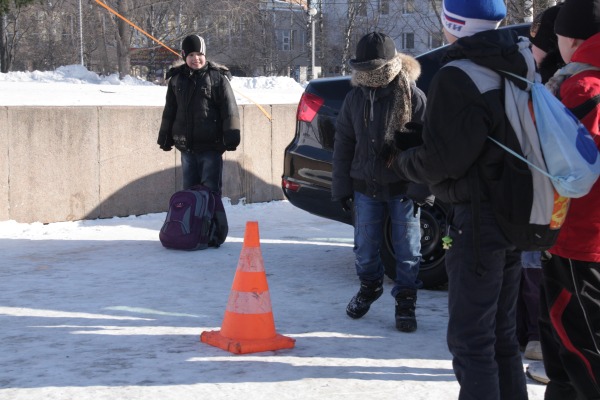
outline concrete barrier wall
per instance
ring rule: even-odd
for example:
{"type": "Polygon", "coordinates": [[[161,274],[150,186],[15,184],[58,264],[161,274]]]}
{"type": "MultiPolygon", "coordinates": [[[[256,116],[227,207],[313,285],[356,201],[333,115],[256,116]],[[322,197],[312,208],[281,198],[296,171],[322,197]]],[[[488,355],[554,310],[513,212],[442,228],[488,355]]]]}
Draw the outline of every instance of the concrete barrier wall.
{"type": "MultiPolygon", "coordinates": [[[[180,153],[176,151],[164,152],[155,144],[163,107],[103,107],[0,107],[0,141],[7,144],[0,151],[0,205],[0,220],[14,220],[18,222],[51,222],[135,215],[166,211],[170,195],[181,187],[180,153]]],[[[259,108],[253,105],[239,106],[242,126],[242,142],[236,152],[226,152],[224,158],[223,195],[236,204],[242,197],[249,203],[284,199],[280,184],[283,167],[283,151],[294,135],[296,105],[262,106],[273,118],[268,119],[259,108]]]]}
{"type": "Polygon", "coordinates": [[[9,194],[8,181],[9,177],[8,162],[9,147],[8,136],[8,108],[0,108],[0,143],[5,145],[0,146],[0,217],[0,221],[4,221],[9,219],[9,199],[8,192],[9,194]]]}

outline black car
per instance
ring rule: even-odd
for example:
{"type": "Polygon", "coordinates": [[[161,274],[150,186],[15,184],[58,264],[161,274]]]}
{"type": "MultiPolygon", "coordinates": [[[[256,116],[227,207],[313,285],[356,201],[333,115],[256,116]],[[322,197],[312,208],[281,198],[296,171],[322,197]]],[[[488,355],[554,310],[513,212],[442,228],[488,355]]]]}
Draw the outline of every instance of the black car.
{"type": "MultiPolygon", "coordinates": [[[[282,188],[286,197],[293,205],[316,215],[352,225],[351,213],[344,212],[339,203],[331,201],[332,158],[336,119],[345,97],[351,88],[349,76],[340,77],[315,79],[308,84],[298,106],[295,137],[285,150],[284,169],[282,180],[282,188]]],[[[446,233],[446,218],[448,206],[437,200],[433,206],[426,206],[421,209],[421,246],[422,258],[419,277],[423,282],[426,289],[438,287],[448,282],[444,262],[445,251],[442,247],[442,238],[446,233]]],[[[446,51],[444,46],[416,57],[421,65],[422,71],[417,84],[426,94],[432,78],[442,64],[442,59],[446,51]]],[[[385,239],[381,249],[381,253],[387,275],[393,279],[395,275],[395,259],[391,242],[391,234],[389,217],[384,226],[385,239]]],[[[529,24],[522,24],[500,28],[516,30],[520,36],[528,36],[529,24]]]]}

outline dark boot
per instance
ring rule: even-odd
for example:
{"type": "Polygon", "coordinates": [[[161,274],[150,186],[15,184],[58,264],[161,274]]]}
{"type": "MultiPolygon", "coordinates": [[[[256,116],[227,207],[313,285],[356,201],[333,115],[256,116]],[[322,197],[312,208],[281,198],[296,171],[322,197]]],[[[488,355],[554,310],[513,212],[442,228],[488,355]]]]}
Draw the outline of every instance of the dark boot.
{"type": "Polygon", "coordinates": [[[396,302],[395,313],[396,327],[399,331],[406,332],[414,332],[417,328],[417,323],[415,313],[417,295],[417,291],[414,289],[403,289],[395,296],[396,302]]]}
{"type": "Polygon", "coordinates": [[[372,303],[378,299],[383,294],[383,279],[372,282],[361,282],[360,290],[350,301],[346,309],[347,315],[354,319],[360,318],[368,312],[372,303]]]}

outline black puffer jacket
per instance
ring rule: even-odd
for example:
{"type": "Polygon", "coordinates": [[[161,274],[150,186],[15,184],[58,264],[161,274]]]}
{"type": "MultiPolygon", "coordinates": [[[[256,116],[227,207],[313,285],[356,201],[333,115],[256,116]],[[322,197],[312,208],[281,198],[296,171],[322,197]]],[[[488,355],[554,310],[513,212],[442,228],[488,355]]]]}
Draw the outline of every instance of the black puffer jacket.
{"type": "MultiPolygon", "coordinates": [[[[471,200],[468,172],[475,165],[479,165],[480,177],[483,181],[494,179],[499,175],[506,152],[486,138],[491,136],[513,148],[519,148],[515,133],[506,116],[500,75],[493,70],[502,70],[525,77],[530,69],[519,49],[517,33],[506,30],[492,30],[459,39],[448,49],[447,57],[452,63],[440,69],[431,82],[423,131],[423,145],[403,151],[397,158],[394,168],[399,175],[407,179],[428,184],[436,198],[448,203],[465,203],[471,200]]],[[[524,84],[517,80],[512,80],[520,87],[524,84]]],[[[484,192],[480,196],[485,200],[488,194],[484,192]]]]}
{"type": "Polygon", "coordinates": [[[168,149],[174,145],[179,150],[183,152],[189,151],[196,152],[208,150],[214,150],[222,152],[235,150],[240,142],[240,124],[238,108],[233,91],[227,78],[223,75],[228,72],[226,68],[211,62],[207,63],[201,70],[192,70],[185,64],[171,69],[167,75],[169,80],[164,111],[157,141],[161,148],[168,149]]]}

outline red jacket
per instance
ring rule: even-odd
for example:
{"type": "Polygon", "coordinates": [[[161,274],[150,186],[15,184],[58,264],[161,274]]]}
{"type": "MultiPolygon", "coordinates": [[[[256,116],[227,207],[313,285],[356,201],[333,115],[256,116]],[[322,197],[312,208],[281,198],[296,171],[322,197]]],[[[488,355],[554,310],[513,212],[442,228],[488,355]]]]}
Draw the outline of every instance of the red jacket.
{"type": "MultiPolygon", "coordinates": [[[[549,251],[559,256],[581,261],[600,262],[600,178],[595,184],[589,194],[581,198],[572,199],[566,219],[562,227],[556,244],[549,251]]],[[[600,94],[600,71],[586,70],[570,77],[564,81],[560,88],[560,96],[563,103],[571,109],[600,94]]],[[[600,68],[600,33],[586,40],[576,51],[572,57],[572,62],[581,62],[600,68]]],[[[591,133],[597,145],[600,145],[600,105],[599,104],[581,120],[591,133]]]]}

